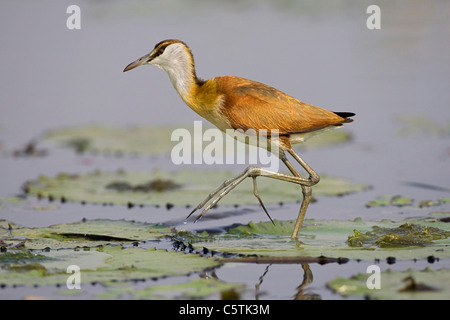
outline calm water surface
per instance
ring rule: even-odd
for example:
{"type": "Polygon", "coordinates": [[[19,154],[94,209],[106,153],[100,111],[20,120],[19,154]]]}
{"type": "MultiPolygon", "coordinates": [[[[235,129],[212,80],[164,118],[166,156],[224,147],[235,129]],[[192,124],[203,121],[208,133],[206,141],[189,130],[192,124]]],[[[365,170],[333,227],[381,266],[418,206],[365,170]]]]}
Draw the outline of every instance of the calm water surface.
{"type": "MultiPolygon", "coordinates": [[[[449,128],[450,108],[450,2],[446,1],[321,1],[261,1],[224,2],[214,1],[78,1],[81,11],[81,30],[68,30],[66,25],[68,1],[8,1],[0,3],[0,149],[6,152],[21,147],[47,130],[61,127],[99,123],[124,126],[138,124],[184,124],[189,128],[199,117],[184,105],[161,70],[148,66],[124,74],[122,70],[130,62],[150,51],[158,41],[168,38],[178,38],[189,44],[195,56],[198,76],[206,79],[220,75],[236,75],[266,83],[304,101],[336,111],[356,112],[355,122],[345,127],[354,137],[350,144],[305,151],[302,155],[317,172],[349,178],[356,182],[372,184],[373,190],[341,198],[322,199],[310,208],[306,217],[351,219],[357,216],[396,219],[427,214],[431,209],[366,209],[364,204],[380,195],[399,194],[419,200],[449,197],[450,157],[449,128]],[[438,126],[448,127],[442,135],[419,129],[405,137],[398,133],[407,126],[400,120],[407,116],[424,116],[438,126]],[[367,8],[371,3],[381,6],[381,31],[366,28],[367,8]],[[423,183],[444,189],[418,188],[405,182],[423,183]]],[[[18,159],[0,156],[0,197],[18,194],[23,181],[45,174],[91,171],[96,168],[115,170],[119,167],[151,170],[155,166],[172,167],[166,160],[134,159],[126,163],[108,159],[95,159],[88,165],[73,154],[59,151],[48,157],[37,159],[18,159]]],[[[261,298],[292,299],[303,276],[301,265],[270,266],[261,288],[261,298]]],[[[79,220],[81,207],[64,205],[59,216],[46,212],[31,216],[23,213],[0,212],[3,217],[21,224],[34,226],[79,220]]],[[[324,283],[338,274],[347,276],[355,272],[364,272],[366,267],[353,263],[340,266],[311,266],[315,278],[310,291],[324,298],[340,298],[326,289],[324,283]]],[[[228,265],[217,272],[226,281],[247,281],[251,289],[268,266],[228,265]],[[247,275],[247,279],[237,279],[236,273],[247,275]]],[[[120,209],[102,210],[83,207],[83,216],[123,218],[120,209]]],[[[277,218],[293,219],[298,205],[294,204],[276,209],[277,218]]],[[[142,212],[134,212],[128,217],[145,220],[164,220],[162,213],[153,218],[142,212]]],[[[175,221],[184,216],[186,211],[179,208],[172,213],[175,221]]],[[[223,225],[240,222],[236,216],[220,220],[223,225]]],[[[248,216],[263,219],[258,210],[248,216]]],[[[205,219],[204,227],[218,223],[205,219]]],[[[0,298],[11,295],[0,289],[0,298]]],[[[448,262],[441,261],[439,266],[449,266],[448,262]]],[[[250,290],[245,297],[255,297],[250,290]]],[[[440,211],[450,211],[445,205],[440,211]]],[[[20,297],[23,291],[13,291],[20,297]]]]}

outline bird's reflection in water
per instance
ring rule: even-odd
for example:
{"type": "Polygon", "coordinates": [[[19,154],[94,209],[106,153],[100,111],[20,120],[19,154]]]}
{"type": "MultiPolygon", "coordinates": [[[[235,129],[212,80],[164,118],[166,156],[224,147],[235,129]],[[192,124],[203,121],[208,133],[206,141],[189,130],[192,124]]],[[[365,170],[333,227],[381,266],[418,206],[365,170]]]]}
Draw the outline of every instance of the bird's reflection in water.
{"type": "Polygon", "coordinates": [[[313,293],[305,292],[305,288],[311,283],[313,282],[313,275],[308,263],[302,263],[301,265],[304,271],[303,280],[301,284],[297,287],[297,292],[295,296],[294,295],[294,300],[321,300],[321,299],[320,295],[313,293]]]}
{"type": "MultiPolygon", "coordinates": [[[[300,263],[303,270],[303,278],[301,284],[297,287],[297,291],[293,298],[296,300],[319,300],[321,299],[320,295],[313,293],[308,292],[306,289],[313,281],[313,275],[308,263],[300,263]]],[[[258,282],[255,286],[255,300],[259,300],[260,295],[261,296],[265,294],[259,290],[264,280],[264,278],[269,271],[269,269],[273,264],[268,264],[265,269],[263,273],[259,278],[258,282]]]]}
{"type": "MultiPolygon", "coordinates": [[[[313,282],[313,275],[308,262],[296,263],[300,264],[303,270],[303,277],[301,282],[296,289],[296,293],[292,296],[294,300],[321,300],[321,296],[317,294],[310,292],[307,287],[313,282]]],[[[267,264],[263,272],[255,285],[255,292],[254,294],[255,300],[259,300],[261,296],[262,297],[268,293],[262,290],[261,289],[262,285],[266,276],[269,272],[270,267],[274,264],[280,264],[280,262],[275,259],[273,260],[277,262],[267,264]]],[[[215,270],[206,271],[200,274],[200,278],[220,280],[215,271],[215,270]]],[[[240,294],[236,293],[234,294],[236,295],[235,299],[240,299],[240,294]]],[[[230,298],[226,298],[227,300],[230,298]]]]}

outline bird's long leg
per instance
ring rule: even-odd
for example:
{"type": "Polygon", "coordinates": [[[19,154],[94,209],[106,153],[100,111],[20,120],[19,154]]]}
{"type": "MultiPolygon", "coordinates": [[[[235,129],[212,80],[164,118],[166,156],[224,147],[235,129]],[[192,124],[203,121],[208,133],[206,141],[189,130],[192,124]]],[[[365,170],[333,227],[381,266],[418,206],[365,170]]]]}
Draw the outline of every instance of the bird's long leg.
{"type": "Polygon", "coordinates": [[[221,186],[211,193],[210,193],[206,199],[202,202],[187,216],[185,220],[186,220],[196,211],[200,209],[206,205],[211,199],[214,199],[209,205],[205,207],[199,215],[194,221],[194,223],[200,219],[203,215],[213,207],[226,195],[231,191],[238,185],[248,177],[252,177],[253,179],[254,195],[258,200],[261,206],[273,224],[273,220],[266,209],[258,193],[256,181],[256,177],[260,175],[259,173],[262,168],[250,166],[240,174],[234,178],[225,181],[221,186]]]}
{"type": "MultiPolygon", "coordinates": [[[[214,194],[211,198],[209,195],[207,199],[205,199],[204,203],[209,201],[211,199],[216,195],[218,196],[199,214],[199,215],[194,221],[194,223],[198,221],[205,213],[213,207],[226,195],[238,185],[248,177],[249,177],[250,173],[249,167],[245,171],[235,178],[230,180],[232,181],[224,186],[222,185],[219,189],[215,191],[215,195],[214,194]]],[[[196,211],[197,209],[193,210],[196,211]]]]}
{"type": "MultiPolygon", "coordinates": [[[[308,206],[312,196],[312,186],[319,182],[320,178],[291,148],[287,150],[302,167],[309,173],[309,179],[302,178],[285,157],[284,151],[280,151],[280,157],[292,173],[294,176],[274,172],[258,167],[250,166],[235,178],[226,181],[217,189],[213,192],[188,215],[187,220],[194,212],[203,207],[206,203],[212,199],[214,199],[201,213],[196,219],[197,222],[205,213],[222,199],[226,195],[244,180],[248,177],[255,178],[259,176],[262,176],[293,183],[301,185],[304,197],[293,233],[291,237],[296,239],[305,215],[308,206]]],[[[260,200],[258,193],[254,191],[255,196],[260,200]]],[[[257,189],[254,183],[254,190],[257,189]]]]}
{"type": "MultiPolygon", "coordinates": [[[[301,185],[303,197],[297,220],[291,237],[292,239],[296,239],[304,220],[306,213],[308,207],[312,197],[312,187],[308,186],[301,185]]],[[[301,176],[287,159],[283,150],[280,153],[280,158],[283,162],[288,168],[294,176],[301,177],[301,176]]],[[[298,162],[301,164],[303,163],[307,165],[293,150],[291,154],[295,154],[294,159],[299,158],[302,162],[298,162]]],[[[315,174],[318,177],[315,179],[320,179],[318,175],[308,166],[308,167],[313,175],[315,174]]]]}
{"type": "Polygon", "coordinates": [[[206,199],[202,202],[187,216],[185,220],[186,220],[196,211],[200,209],[206,205],[211,199],[216,198],[207,206],[206,206],[196,219],[195,218],[194,223],[200,219],[203,215],[213,207],[226,195],[238,185],[248,177],[253,177],[254,195],[258,200],[261,206],[273,224],[273,220],[267,211],[258,193],[256,181],[256,177],[259,176],[259,172],[261,168],[257,167],[250,166],[240,174],[234,178],[226,181],[218,188],[214,192],[210,193],[206,199]]]}
{"type": "Polygon", "coordinates": [[[262,201],[262,200],[259,195],[257,187],[256,176],[252,176],[254,193],[255,197],[257,198],[261,206],[266,214],[269,218],[271,221],[273,225],[274,223],[274,221],[273,220],[266,209],[262,201]]]}
{"type": "MultiPolygon", "coordinates": [[[[197,207],[192,210],[191,213],[187,216],[185,220],[187,220],[193,213],[201,208],[205,205],[222,190],[226,188],[244,176],[247,177],[246,174],[248,170],[246,170],[242,172],[242,173],[235,177],[231,179],[225,181],[214,191],[209,194],[204,201],[200,203],[197,207]]],[[[198,219],[199,218],[195,219],[198,220],[198,219]]]]}

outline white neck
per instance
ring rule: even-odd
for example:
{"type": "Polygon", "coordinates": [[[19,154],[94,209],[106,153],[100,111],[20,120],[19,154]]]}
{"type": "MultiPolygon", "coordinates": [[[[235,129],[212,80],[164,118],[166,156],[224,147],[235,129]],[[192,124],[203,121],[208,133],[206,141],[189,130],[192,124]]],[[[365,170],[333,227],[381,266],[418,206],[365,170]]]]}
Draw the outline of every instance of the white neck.
{"type": "Polygon", "coordinates": [[[184,45],[177,43],[178,44],[173,44],[167,47],[163,54],[154,59],[151,63],[167,72],[174,87],[181,96],[184,97],[189,93],[191,86],[195,83],[194,74],[194,68],[192,56],[188,50],[184,45]]]}

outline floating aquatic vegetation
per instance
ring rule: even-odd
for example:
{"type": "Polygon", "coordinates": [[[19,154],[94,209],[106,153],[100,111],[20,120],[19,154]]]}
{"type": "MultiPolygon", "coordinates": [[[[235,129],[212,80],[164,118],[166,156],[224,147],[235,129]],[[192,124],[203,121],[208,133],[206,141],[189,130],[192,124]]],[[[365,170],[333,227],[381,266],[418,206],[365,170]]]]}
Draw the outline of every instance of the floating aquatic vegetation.
{"type": "Polygon", "coordinates": [[[67,267],[71,265],[79,266],[82,280],[81,285],[88,285],[92,283],[100,283],[107,285],[123,282],[151,279],[168,276],[186,275],[192,272],[198,272],[216,267],[222,263],[214,259],[201,257],[172,251],[149,249],[134,247],[123,248],[119,246],[104,246],[91,250],[48,250],[38,253],[43,258],[36,263],[36,257],[25,261],[21,256],[20,263],[11,262],[5,263],[1,262],[0,282],[1,286],[13,286],[24,285],[28,286],[65,285],[70,273],[67,273],[67,267]]]}
{"type": "Polygon", "coordinates": [[[117,127],[95,124],[83,126],[62,128],[48,131],[43,135],[43,141],[54,142],[74,150],[78,153],[84,153],[116,155],[131,154],[163,154],[169,152],[173,146],[170,139],[171,133],[175,128],[167,127],[141,126],[117,127]]]}
{"type": "Polygon", "coordinates": [[[133,191],[142,192],[160,192],[172,190],[177,189],[182,186],[176,183],[175,184],[172,180],[157,178],[146,183],[135,185],[134,186],[125,181],[118,181],[112,182],[104,187],[104,188],[119,191],[126,191],[135,192],[133,191]]]}
{"type": "Polygon", "coordinates": [[[437,200],[424,200],[420,201],[418,205],[420,208],[425,207],[437,206],[445,204],[450,203],[450,198],[446,197],[444,197],[437,200]]]}
{"type": "MultiPolygon", "coordinates": [[[[115,172],[103,172],[97,171],[86,174],[60,174],[54,177],[41,176],[37,179],[26,182],[23,187],[27,193],[56,200],[73,201],[88,203],[93,203],[153,205],[164,205],[168,204],[184,206],[198,203],[225,180],[237,174],[226,171],[195,170],[185,169],[174,172],[155,170],[151,172],[126,172],[122,170],[115,172]]],[[[300,186],[261,177],[258,182],[259,192],[266,204],[300,200],[302,196],[300,186]]],[[[346,179],[327,176],[322,176],[321,182],[314,189],[314,196],[333,196],[357,192],[370,188],[370,186],[351,182],[346,179]]],[[[220,204],[257,204],[258,200],[254,197],[252,183],[248,178],[237,190],[221,200],[220,204]]]]}
{"type": "Polygon", "coordinates": [[[126,287],[120,287],[116,286],[105,293],[98,295],[98,298],[105,299],[116,299],[121,297],[125,297],[131,299],[148,299],[152,300],[167,299],[203,299],[213,294],[225,293],[231,290],[238,293],[243,290],[245,286],[243,284],[235,283],[228,283],[222,282],[216,279],[195,279],[188,282],[166,285],[153,285],[143,289],[138,289],[126,287]]]}
{"type": "Polygon", "coordinates": [[[435,227],[431,227],[427,225],[422,225],[407,223],[405,223],[397,227],[385,227],[373,226],[371,231],[363,233],[355,229],[352,235],[348,237],[348,245],[352,247],[370,247],[375,246],[381,248],[395,248],[421,246],[431,244],[434,240],[445,239],[450,236],[450,231],[446,231],[435,227]]]}
{"type": "MultiPolygon", "coordinates": [[[[170,140],[173,131],[180,128],[185,128],[190,132],[193,137],[194,132],[192,124],[186,124],[178,126],[149,126],[142,125],[138,126],[116,127],[96,124],[86,125],[87,126],[72,127],[56,129],[46,132],[43,137],[43,141],[55,142],[61,145],[72,149],[79,153],[85,153],[115,155],[120,155],[131,154],[135,155],[152,154],[168,154],[177,143],[170,140]]],[[[345,130],[337,130],[330,132],[326,132],[318,137],[314,137],[309,140],[302,146],[307,148],[328,146],[346,142],[351,140],[352,136],[345,130]]],[[[203,141],[204,147],[211,142],[203,141]]],[[[209,127],[204,128],[206,131],[209,127]]]]}
{"type": "Polygon", "coordinates": [[[34,264],[43,261],[48,260],[47,256],[42,255],[26,250],[8,250],[1,253],[0,256],[0,263],[2,266],[2,268],[11,264],[16,265],[21,264],[30,263],[34,264]]]}
{"type": "MultiPolygon", "coordinates": [[[[180,275],[207,270],[221,265],[227,256],[236,261],[243,258],[247,262],[266,261],[270,263],[294,263],[301,257],[317,257],[307,261],[320,263],[333,262],[346,262],[345,258],[367,260],[385,259],[390,263],[404,259],[429,259],[434,254],[433,260],[450,257],[448,246],[448,224],[434,218],[417,218],[395,223],[387,220],[376,222],[365,222],[360,219],[352,221],[324,220],[306,220],[298,241],[290,240],[290,234],[294,221],[282,221],[255,223],[232,227],[226,233],[210,235],[204,231],[200,237],[190,232],[178,232],[166,226],[120,220],[91,220],[38,228],[23,228],[5,221],[0,224],[0,239],[4,244],[16,241],[22,242],[22,249],[8,247],[0,253],[0,286],[64,285],[69,275],[65,269],[70,265],[78,265],[82,271],[82,284],[100,283],[107,287],[103,298],[116,297],[124,294],[134,298],[146,297],[161,298],[199,298],[226,290],[239,290],[239,285],[204,281],[175,285],[163,285],[139,290],[134,293],[130,292],[130,283],[141,280],[180,275]],[[405,225],[411,225],[415,231],[411,237],[426,238],[425,244],[419,247],[416,242],[395,243],[388,248],[370,244],[354,247],[348,245],[348,236],[356,228],[362,233],[377,230],[406,230],[405,225]],[[189,250],[178,250],[170,251],[142,248],[138,243],[157,240],[169,241],[179,239],[189,243],[189,250]],[[271,257],[278,257],[283,260],[263,260],[271,257]],[[110,292],[110,284],[115,284],[110,292]]],[[[420,288],[420,278],[414,286],[420,288]]],[[[411,284],[404,289],[410,290],[411,284]]]]}
{"type": "Polygon", "coordinates": [[[0,209],[1,209],[8,206],[12,206],[24,203],[24,199],[21,197],[12,196],[8,197],[0,198],[0,209]]]}
{"type": "Polygon", "coordinates": [[[41,149],[37,147],[37,142],[35,141],[30,141],[30,142],[26,144],[23,148],[17,149],[15,149],[12,153],[14,157],[43,157],[47,155],[48,151],[45,149],[41,149]]]}
{"type": "Polygon", "coordinates": [[[376,200],[371,201],[366,204],[366,207],[370,208],[370,207],[391,206],[403,207],[404,206],[410,206],[413,204],[414,200],[411,198],[404,197],[397,195],[394,196],[390,195],[386,195],[380,197],[376,200]]]}
{"type": "Polygon", "coordinates": [[[441,212],[437,211],[439,212],[433,212],[429,213],[429,217],[430,216],[439,220],[439,221],[446,222],[446,223],[450,222],[450,212],[446,212],[446,211],[441,212]]]}
{"type": "Polygon", "coordinates": [[[163,225],[135,222],[124,220],[113,220],[100,219],[96,220],[88,220],[76,223],[62,224],[45,227],[35,228],[24,227],[20,228],[16,226],[7,232],[0,229],[0,236],[3,241],[11,246],[17,243],[21,243],[22,247],[28,249],[47,249],[87,248],[114,243],[127,243],[152,240],[157,240],[172,234],[171,228],[163,225]]]}
{"type": "MultiPolygon", "coordinates": [[[[378,197],[376,200],[369,201],[365,206],[369,208],[376,207],[380,207],[393,206],[398,207],[411,206],[415,205],[415,201],[413,198],[405,197],[398,195],[392,196],[394,195],[386,195],[378,197]]],[[[445,204],[450,203],[450,198],[446,197],[443,197],[436,200],[422,200],[417,202],[417,206],[420,208],[433,206],[437,206],[445,204]]]]}
{"type": "Polygon", "coordinates": [[[400,116],[400,122],[403,126],[398,130],[398,135],[405,137],[425,136],[445,137],[450,135],[450,120],[446,123],[440,123],[422,115],[405,115],[400,116]]]}
{"type": "Polygon", "coordinates": [[[77,223],[63,224],[37,228],[19,227],[3,220],[0,226],[0,244],[4,244],[0,253],[0,285],[4,286],[65,284],[69,275],[66,270],[69,265],[78,265],[82,273],[83,284],[97,283],[108,284],[115,282],[142,280],[167,276],[183,275],[193,272],[198,272],[218,266],[221,262],[214,259],[193,254],[188,255],[181,252],[151,249],[139,247],[138,243],[163,240],[173,235],[173,229],[162,225],[144,223],[122,220],[108,220],[100,219],[83,221],[77,223]],[[22,247],[11,246],[14,242],[20,242],[22,247]]]}
{"type": "Polygon", "coordinates": [[[179,233],[180,237],[191,243],[196,248],[206,248],[210,251],[226,252],[243,255],[255,255],[261,257],[317,257],[322,256],[334,258],[343,258],[367,260],[382,259],[387,259],[391,262],[398,260],[427,259],[432,256],[443,258],[450,257],[448,224],[437,219],[429,218],[417,218],[396,222],[387,220],[377,221],[363,221],[359,218],[352,221],[306,219],[301,230],[298,241],[294,241],[290,239],[294,221],[283,221],[252,223],[245,225],[230,228],[227,233],[210,235],[204,234],[190,236],[187,232],[179,233]],[[415,230],[409,233],[405,230],[415,230]],[[374,239],[370,238],[374,234],[374,239]]]}
{"type": "Polygon", "coordinates": [[[380,273],[380,289],[370,289],[367,285],[368,278],[373,274],[369,273],[361,273],[354,275],[349,278],[337,277],[333,280],[328,282],[327,286],[335,292],[346,297],[358,297],[371,299],[408,300],[417,299],[421,300],[426,299],[442,299],[447,300],[450,294],[450,272],[446,267],[436,271],[429,268],[427,268],[422,271],[410,269],[399,272],[400,271],[387,270],[380,273]]]}

